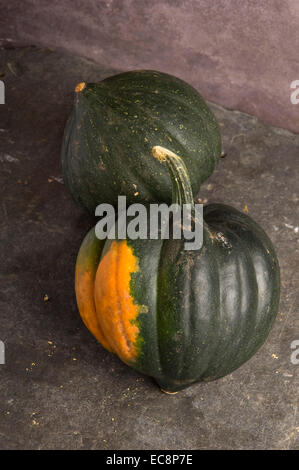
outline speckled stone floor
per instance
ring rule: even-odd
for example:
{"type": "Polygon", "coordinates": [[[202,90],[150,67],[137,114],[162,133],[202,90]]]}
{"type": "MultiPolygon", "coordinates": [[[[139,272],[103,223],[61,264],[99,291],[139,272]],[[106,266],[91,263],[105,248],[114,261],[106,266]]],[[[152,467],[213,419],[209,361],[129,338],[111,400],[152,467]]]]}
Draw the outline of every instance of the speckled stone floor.
{"type": "Polygon", "coordinates": [[[76,308],[73,285],[74,263],[81,240],[93,222],[76,207],[63,185],[60,167],[60,147],[65,121],[72,104],[73,88],[78,81],[97,81],[117,71],[82,59],[36,48],[0,49],[0,77],[6,85],[6,104],[0,106],[0,190],[1,194],[0,311],[0,339],[5,343],[6,365],[0,365],[0,449],[295,449],[298,445],[299,426],[297,414],[299,366],[291,363],[291,342],[299,339],[298,317],[299,305],[298,285],[299,237],[298,189],[299,173],[298,155],[299,135],[265,125],[253,117],[211,105],[220,123],[226,157],[222,159],[215,173],[201,188],[200,197],[211,202],[221,201],[242,209],[247,205],[251,216],[257,220],[267,232],[275,245],[281,266],[282,289],[280,310],[275,324],[266,343],[252,359],[237,371],[216,382],[196,385],[173,396],[163,395],[151,379],[131,370],[101,347],[82,324],[76,308]]]}

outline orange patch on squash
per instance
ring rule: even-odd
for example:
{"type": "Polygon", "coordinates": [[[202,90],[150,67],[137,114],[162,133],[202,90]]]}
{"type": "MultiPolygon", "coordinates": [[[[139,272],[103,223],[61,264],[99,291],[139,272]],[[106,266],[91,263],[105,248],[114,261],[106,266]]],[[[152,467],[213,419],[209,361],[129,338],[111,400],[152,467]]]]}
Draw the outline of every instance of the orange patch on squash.
{"type": "Polygon", "coordinates": [[[94,299],[94,283],[98,264],[104,244],[104,241],[99,241],[95,236],[94,230],[91,230],[86,236],[81,246],[77,257],[75,273],[75,287],[78,309],[84,323],[91,332],[102,345],[108,350],[113,352],[109,340],[105,337],[97,317],[94,299]]]}
{"type": "Polygon", "coordinates": [[[139,329],[135,322],[139,312],[139,306],[135,304],[130,292],[130,288],[131,274],[138,271],[138,260],[134,255],[132,249],[125,240],[120,242],[114,241],[112,242],[108,251],[104,256],[98,266],[95,282],[94,296],[97,315],[104,333],[105,337],[109,338],[109,342],[113,349],[124,362],[130,362],[136,360],[138,353],[136,343],[139,333],[139,329]]]}
{"type": "Polygon", "coordinates": [[[80,82],[75,88],[75,92],[77,93],[82,91],[85,87],[86,86],[85,82],[80,82]]]}
{"type": "Polygon", "coordinates": [[[80,314],[85,325],[95,337],[102,345],[106,349],[111,352],[115,352],[104,335],[97,316],[94,299],[94,285],[95,273],[91,269],[87,270],[81,269],[77,264],[75,279],[75,287],[77,303],[80,314]]]}

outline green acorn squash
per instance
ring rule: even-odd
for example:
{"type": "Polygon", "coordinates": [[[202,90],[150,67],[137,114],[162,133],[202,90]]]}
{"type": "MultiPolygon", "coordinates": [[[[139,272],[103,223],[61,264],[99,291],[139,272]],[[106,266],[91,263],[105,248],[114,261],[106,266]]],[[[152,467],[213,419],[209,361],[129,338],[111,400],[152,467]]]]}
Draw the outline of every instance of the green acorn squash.
{"type": "Polygon", "coordinates": [[[171,184],[166,168],[151,157],[151,149],[155,144],[167,147],[182,157],[190,175],[193,192],[197,194],[201,183],[212,173],[218,161],[221,151],[221,141],[219,129],[215,119],[202,97],[194,88],[183,81],[167,74],[153,71],[131,71],[107,78],[101,82],[91,84],[81,83],[76,87],[74,107],[66,125],[61,153],[63,175],[66,186],[75,200],[89,212],[93,214],[96,206],[101,203],[117,204],[117,195],[126,195],[128,204],[135,202],[147,203],[156,202],[171,202],[171,184]]]}
{"type": "MultiPolygon", "coordinates": [[[[154,378],[165,392],[176,392],[196,382],[214,380],[228,374],[245,362],[259,349],[266,339],[277,313],[279,302],[280,281],[278,260],[271,242],[261,227],[246,214],[223,204],[212,204],[204,207],[203,244],[199,250],[184,250],[184,239],[132,240],[98,240],[93,229],[89,232],[83,242],[77,257],[75,283],[78,308],[85,324],[106,349],[115,353],[128,365],[154,378]]],[[[193,204],[192,192],[188,174],[181,158],[166,150],[158,147],[153,150],[156,157],[167,162],[173,183],[173,200],[193,204]]]]}

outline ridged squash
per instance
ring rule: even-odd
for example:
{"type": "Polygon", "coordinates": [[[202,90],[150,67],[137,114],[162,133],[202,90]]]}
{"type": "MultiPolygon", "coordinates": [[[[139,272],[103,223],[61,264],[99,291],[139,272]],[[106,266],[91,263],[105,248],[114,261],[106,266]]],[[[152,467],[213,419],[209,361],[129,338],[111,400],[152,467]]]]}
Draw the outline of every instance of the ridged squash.
{"type": "MultiPolygon", "coordinates": [[[[78,307],[85,324],[106,349],[115,353],[128,365],[154,378],[164,391],[175,392],[199,381],[211,381],[228,374],[245,362],[259,349],[267,337],[278,310],[280,285],[279,265],[272,243],[261,227],[246,214],[223,204],[212,204],[204,207],[203,244],[199,250],[184,250],[184,239],[134,240],[130,239],[98,240],[93,228],[84,239],[77,258],[75,282],[78,307]]],[[[188,173],[182,159],[167,150],[158,147],[153,150],[156,157],[167,162],[173,183],[173,200],[193,204],[192,192],[188,173]]]]}
{"type": "Polygon", "coordinates": [[[65,184],[75,200],[90,213],[94,214],[95,207],[101,203],[107,203],[117,206],[117,195],[126,195],[128,204],[135,202],[144,203],[162,202],[171,203],[171,184],[166,167],[160,165],[158,161],[151,157],[151,148],[155,145],[164,146],[181,156],[188,170],[193,191],[196,196],[202,182],[212,173],[219,159],[221,151],[221,141],[219,128],[214,116],[201,96],[192,86],[177,78],[164,73],[153,71],[131,71],[110,77],[98,83],[80,83],[76,88],[74,106],[65,128],[61,153],[63,173],[65,184]]]}

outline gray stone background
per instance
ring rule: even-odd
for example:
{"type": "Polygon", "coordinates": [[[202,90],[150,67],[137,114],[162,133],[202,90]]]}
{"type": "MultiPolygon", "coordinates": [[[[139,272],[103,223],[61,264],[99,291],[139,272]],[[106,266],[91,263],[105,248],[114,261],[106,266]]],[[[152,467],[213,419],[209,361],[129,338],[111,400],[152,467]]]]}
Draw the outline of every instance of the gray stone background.
{"type": "Polygon", "coordinates": [[[105,0],[41,0],[5,1],[1,0],[0,44],[36,45],[57,48],[88,58],[116,69],[150,68],[174,74],[186,80],[199,89],[207,99],[231,109],[237,109],[255,115],[268,123],[299,132],[299,112],[290,101],[290,82],[299,79],[299,0],[105,0]]]}
{"type": "Polygon", "coordinates": [[[292,1],[278,2],[239,2],[136,2],[126,0],[122,2],[17,2],[1,5],[1,21],[9,19],[1,29],[0,73],[6,87],[6,104],[0,107],[0,339],[5,342],[6,364],[0,366],[0,449],[298,449],[298,366],[291,362],[291,342],[299,338],[298,311],[299,218],[298,203],[298,157],[299,135],[267,124],[252,116],[211,104],[220,125],[226,157],[222,159],[212,177],[202,186],[199,195],[204,202],[224,202],[241,210],[247,205],[251,216],[267,231],[276,248],[281,268],[282,290],[279,314],[266,343],[254,357],[234,373],[216,382],[195,385],[173,396],[162,394],[152,380],[131,370],[101,347],[82,324],[76,308],[73,283],[76,255],[83,237],[94,222],[73,203],[62,182],[59,153],[64,125],[72,104],[74,87],[78,81],[98,81],[125,68],[156,68],[179,75],[196,85],[208,99],[227,106],[245,110],[276,124],[298,131],[298,107],[289,104],[289,82],[298,78],[298,55],[295,51],[298,4],[292,1]]]}

